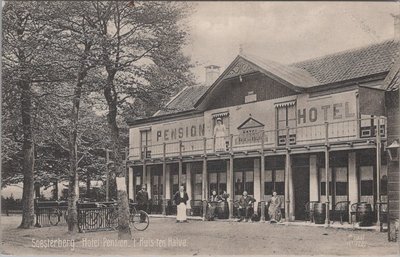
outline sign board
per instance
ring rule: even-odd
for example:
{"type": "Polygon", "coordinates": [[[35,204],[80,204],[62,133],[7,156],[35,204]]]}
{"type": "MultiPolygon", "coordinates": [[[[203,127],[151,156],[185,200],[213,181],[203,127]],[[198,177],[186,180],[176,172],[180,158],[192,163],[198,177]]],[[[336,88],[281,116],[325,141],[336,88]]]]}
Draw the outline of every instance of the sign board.
{"type": "Polygon", "coordinates": [[[172,142],[177,142],[180,140],[184,141],[191,140],[200,139],[205,136],[205,130],[204,119],[205,118],[201,117],[196,118],[181,120],[163,124],[152,125],[152,141],[156,144],[172,142]]]}
{"type": "Polygon", "coordinates": [[[297,126],[305,125],[322,124],[326,122],[333,122],[353,119],[357,119],[356,112],[356,91],[351,91],[342,93],[332,94],[324,96],[312,98],[299,97],[297,104],[297,126]]]}
{"type": "Polygon", "coordinates": [[[309,98],[308,96],[303,95],[299,97],[297,102],[296,119],[297,126],[296,131],[296,141],[300,143],[305,143],[309,141],[316,142],[319,140],[325,140],[327,135],[330,142],[344,137],[348,139],[353,138],[357,136],[357,90],[347,92],[339,93],[316,97],[309,98]],[[326,130],[325,123],[328,122],[329,124],[328,130],[326,130]]]}

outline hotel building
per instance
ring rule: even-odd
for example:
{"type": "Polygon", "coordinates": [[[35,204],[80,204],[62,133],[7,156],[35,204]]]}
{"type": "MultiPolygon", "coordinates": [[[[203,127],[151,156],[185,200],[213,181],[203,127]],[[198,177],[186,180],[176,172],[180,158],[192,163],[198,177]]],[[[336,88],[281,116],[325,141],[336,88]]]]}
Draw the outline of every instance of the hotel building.
{"type": "Polygon", "coordinates": [[[184,88],[161,110],[151,117],[130,121],[129,144],[129,179],[128,186],[129,198],[133,199],[141,184],[146,184],[153,204],[152,212],[167,214],[171,198],[181,183],[185,186],[191,200],[190,207],[195,215],[201,213],[195,211],[214,189],[219,193],[224,190],[230,195],[228,201],[230,218],[234,215],[234,203],[245,190],[259,202],[268,201],[274,189],[284,199],[282,209],[286,221],[306,220],[308,202],[325,202],[331,211],[336,204],[345,201],[349,207],[354,203],[367,202],[375,210],[392,196],[392,216],[398,219],[398,171],[398,159],[388,157],[386,147],[399,140],[398,88],[399,84],[399,41],[389,40],[380,43],[286,65],[247,54],[240,53],[221,74],[218,66],[211,65],[206,67],[207,83],[184,88]],[[216,133],[217,119],[221,119],[220,134],[216,133]]]}

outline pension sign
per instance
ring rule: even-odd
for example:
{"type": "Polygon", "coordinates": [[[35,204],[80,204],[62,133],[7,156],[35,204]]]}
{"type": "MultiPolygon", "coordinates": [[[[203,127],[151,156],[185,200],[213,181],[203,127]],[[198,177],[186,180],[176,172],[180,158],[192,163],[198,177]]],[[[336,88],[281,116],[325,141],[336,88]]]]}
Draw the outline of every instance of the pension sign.
{"type": "Polygon", "coordinates": [[[164,124],[160,126],[153,126],[154,134],[153,134],[155,142],[169,142],[183,140],[188,140],[202,138],[205,136],[205,127],[203,118],[193,118],[195,119],[190,119],[164,124]]]}

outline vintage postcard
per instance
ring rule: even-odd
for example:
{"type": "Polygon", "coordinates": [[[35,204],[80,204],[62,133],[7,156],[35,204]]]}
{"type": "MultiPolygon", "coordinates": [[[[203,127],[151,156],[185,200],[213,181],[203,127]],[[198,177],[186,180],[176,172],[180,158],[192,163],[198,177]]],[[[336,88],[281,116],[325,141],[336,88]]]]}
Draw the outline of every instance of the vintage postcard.
{"type": "Polygon", "coordinates": [[[8,1],[2,2],[1,131],[1,255],[151,256],[172,255],[260,255],[399,256],[399,163],[400,131],[399,96],[400,74],[400,2],[390,1],[376,2],[244,1],[8,1]]]}

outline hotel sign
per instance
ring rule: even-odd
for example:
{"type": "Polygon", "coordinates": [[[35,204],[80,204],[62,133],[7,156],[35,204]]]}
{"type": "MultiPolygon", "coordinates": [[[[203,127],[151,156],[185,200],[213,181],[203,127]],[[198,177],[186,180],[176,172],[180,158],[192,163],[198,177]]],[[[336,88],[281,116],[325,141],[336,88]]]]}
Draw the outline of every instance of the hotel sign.
{"type": "Polygon", "coordinates": [[[340,93],[316,98],[300,99],[298,100],[297,109],[297,125],[314,124],[320,124],[326,122],[333,122],[343,120],[356,119],[356,96],[355,91],[350,91],[352,92],[340,93]]]}

